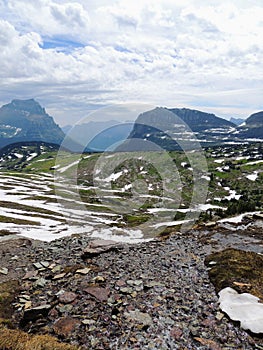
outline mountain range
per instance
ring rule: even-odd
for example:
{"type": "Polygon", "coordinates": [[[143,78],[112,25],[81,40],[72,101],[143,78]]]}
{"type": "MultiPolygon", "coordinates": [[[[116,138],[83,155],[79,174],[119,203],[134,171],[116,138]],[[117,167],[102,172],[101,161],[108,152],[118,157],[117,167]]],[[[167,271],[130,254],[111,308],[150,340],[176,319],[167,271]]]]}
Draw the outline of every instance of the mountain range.
{"type": "Polygon", "coordinates": [[[132,132],[129,137],[140,139],[154,143],[165,149],[170,150],[191,147],[197,142],[204,146],[218,145],[223,143],[242,142],[246,141],[263,140],[263,112],[254,113],[239,126],[231,122],[212,114],[190,109],[182,108],[175,108],[171,109],[158,107],[150,111],[145,112],[139,115],[136,121],[132,132]]]}
{"type": "Polygon", "coordinates": [[[203,146],[223,143],[251,141],[255,139],[263,140],[263,111],[254,113],[241,123],[233,119],[235,123],[228,121],[213,114],[186,108],[172,108],[158,107],[139,115],[134,123],[121,123],[117,121],[93,121],[72,127],[68,126],[61,128],[55,123],[53,119],[38,102],[33,99],[23,100],[14,99],[11,103],[4,105],[0,108],[0,148],[13,143],[38,141],[60,145],[68,134],[64,146],[74,151],[103,151],[112,145],[127,140],[123,149],[135,139],[154,144],[169,150],[185,147],[186,143],[197,141],[203,146]]]}

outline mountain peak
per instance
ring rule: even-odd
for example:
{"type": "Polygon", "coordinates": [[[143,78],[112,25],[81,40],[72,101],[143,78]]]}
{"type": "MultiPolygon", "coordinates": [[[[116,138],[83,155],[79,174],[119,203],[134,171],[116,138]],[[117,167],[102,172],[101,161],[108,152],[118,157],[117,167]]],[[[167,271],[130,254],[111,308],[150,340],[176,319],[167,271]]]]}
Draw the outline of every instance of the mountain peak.
{"type": "Polygon", "coordinates": [[[12,143],[34,141],[40,141],[58,144],[60,144],[64,137],[64,133],[54,121],[52,117],[48,115],[43,107],[38,102],[33,99],[22,100],[14,99],[9,103],[0,108],[0,147],[12,143]]]}
{"type": "Polygon", "coordinates": [[[6,108],[19,111],[24,111],[29,113],[30,114],[46,114],[45,109],[41,107],[41,106],[38,102],[33,99],[22,100],[18,99],[13,99],[11,102],[11,103],[5,105],[2,107],[6,108]]]}

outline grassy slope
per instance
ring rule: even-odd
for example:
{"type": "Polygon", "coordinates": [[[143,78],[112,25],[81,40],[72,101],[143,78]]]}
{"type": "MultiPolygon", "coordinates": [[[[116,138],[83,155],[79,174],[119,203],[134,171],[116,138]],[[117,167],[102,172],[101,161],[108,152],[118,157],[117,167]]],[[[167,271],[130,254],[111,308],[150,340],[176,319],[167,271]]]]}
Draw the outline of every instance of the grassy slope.
{"type": "MultiPolygon", "coordinates": [[[[219,147],[206,150],[206,155],[210,178],[208,196],[208,202],[212,204],[227,208],[227,210],[209,210],[201,215],[201,220],[210,220],[216,218],[228,216],[248,211],[258,210],[262,210],[263,172],[263,163],[253,164],[250,165],[251,159],[242,159],[257,154],[262,155],[262,144],[255,144],[251,145],[241,145],[233,147],[219,147]],[[224,187],[228,187],[242,197],[238,200],[234,199],[228,200],[223,198],[229,196],[229,191],[224,187]],[[259,173],[256,181],[249,180],[246,176],[255,172],[259,173]],[[215,159],[223,159],[222,163],[216,163],[215,159]],[[220,202],[216,198],[221,198],[220,202]]],[[[47,151],[34,158],[29,162],[25,161],[21,164],[21,159],[15,160],[11,159],[6,163],[6,167],[1,169],[2,172],[11,169],[16,172],[18,176],[23,176],[23,173],[32,174],[49,173],[53,174],[55,166],[63,167],[80,160],[79,166],[74,166],[65,171],[62,175],[69,178],[77,175],[73,172],[78,171],[78,183],[87,186],[93,186],[93,170],[100,155],[96,154],[89,156],[64,152],[60,152],[57,158],[57,151],[47,151]],[[16,170],[17,162],[21,165],[16,170]]],[[[128,168],[129,173],[122,176],[117,180],[112,182],[112,188],[119,191],[118,195],[123,197],[132,198],[132,193],[131,189],[124,192],[120,191],[122,187],[135,180],[139,179],[152,184],[152,189],[149,194],[161,197],[163,193],[158,169],[165,169],[166,165],[165,160],[161,163],[160,159],[157,160],[158,164],[154,164],[155,160],[153,157],[152,164],[147,163],[142,160],[128,160],[124,162],[115,169],[115,173],[128,168]],[[141,174],[139,170],[142,165],[147,172],[146,176],[141,174]]],[[[181,196],[181,208],[187,207],[191,201],[193,188],[193,176],[190,165],[186,156],[183,152],[170,152],[170,156],[175,164],[180,176],[180,180],[182,184],[182,191],[177,195],[181,196]]],[[[128,224],[133,225],[138,222],[147,220],[145,210],[159,202],[157,199],[148,199],[134,215],[127,215],[124,219],[128,224]]],[[[87,203],[100,203],[93,189],[80,189],[80,195],[83,201],[87,203]]],[[[181,219],[185,216],[181,213],[177,213],[176,219],[181,219]]]]}

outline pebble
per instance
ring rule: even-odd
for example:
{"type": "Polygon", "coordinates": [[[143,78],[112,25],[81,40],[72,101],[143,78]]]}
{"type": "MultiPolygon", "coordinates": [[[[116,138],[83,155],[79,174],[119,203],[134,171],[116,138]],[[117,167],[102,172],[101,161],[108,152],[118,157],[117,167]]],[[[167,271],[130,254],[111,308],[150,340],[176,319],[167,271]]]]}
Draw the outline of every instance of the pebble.
{"type": "Polygon", "coordinates": [[[67,304],[72,302],[77,298],[77,294],[76,294],[72,292],[64,292],[58,295],[60,296],[58,298],[61,303],[63,303],[67,304]]]}
{"type": "Polygon", "coordinates": [[[84,275],[88,274],[91,270],[90,268],[83,268],[85,269],[80,269],[76,270],[76,273],[84,275]]]}
{"type": "Polygon", "coordinates": [[[37,279],[34,283],[33,285],[36,287],[38,287],[42,288],[46,285],[47,281],[46,279],[45,281],[45,279],[41,277],[42,278],[37,279]]]}
{"type": "Polygon", "coordinates": [[[63,273],[53,276],[53,280],[63,279],[61,278],[65,277],[66,273],[63,273]]]}
{"type": "Polygon", "coordinates": [[[43,269],[43,267],[41,263],[37,262],[38,263],[33,263],[33,266],[37,269],[43,269]]]}
{"type": "Polygon", "coordinates": [[[62,314],[66,313],[70,313],[72,311],[73,307],[71,304],[68,304],[64,305],[59,305],[57,306],[57,310],[62,314]]]}
{"type": "Polygon", "coordinates": [[[148,326],[152,325],[153,322],[152,319],[149,314],[141,312],[142,311],[136,310],[131,310],[133,311],[125,312],[124,315],[128,320],[144,325],[142,326],[148,326]]]}
{"type": "Polygon", "coordinates": [[[216,313],[216,318],[219,322],[220,321],[223,319],[224,315],[224,314],[219,311],[216,313]]]}
{"type": "Polygon", "coordinates": [[[0,273],[4,275],[7,275],[9,270],[7,268],[3,267],[4,268],[0,268],[0,273]]]}
{"type": "Polygon", "coordinates": [[[40,263],[44,268],[48,268],[50,264],[48,261],[41,261],[40,263]]]}
{"type": "Polygon", "coordinates": [[[51,271],[54,273],[60,272],[62,268],[62,266],[60,265],[55,265],[52,269],[51,271]]]}
{"type": "Polygon", "coordinates": [[[91,325],[96,323],[96,321],[91,319],[84,319],[83,321],[82,319],[82,324],[87,325],[91,325]]]}
{"type": "Polygon", "coordinates": [[[108,299],[109,293],[110,293],[109,289],[98,287],[89,287],[85,289],[85,292],[93,296],[98,300],[101,302],[107,301],[108,299]]]}
{"type": "Polygon", "coordinates": [[[68,336],[74,331],[76,327],[79,323],[76,319],[74,319],[71,317],[63,317],[61,318],[60,318],[55,322],[53,327],[55,334],[62,336],[68,336]]]}
{"type": "Polygon", "coordinates": [[[24,275],[23,280],[30,279],[37,279],[37,277],[36,277],[38,273],[38,271],[34,270],[36,271],[29,271],[24,275]]]}
{"type": "Polygon", "coordinates": [[[103,253],[110,251],[115,248],[121,245],[119,244],[121,243],[111,240],[105,240],[97,239],[99,240],[94,240],[90,242],[89,242],[88,246],[84,249],[82,257],[85,258],[96,256],[103,253]]]}
{"type": "Polygon", "coordinates": [[[170,336],[176,340],[178,341],[182,337],[183,333],[182,329],[178,327],[173,327],[170,332],[170,336]]]}

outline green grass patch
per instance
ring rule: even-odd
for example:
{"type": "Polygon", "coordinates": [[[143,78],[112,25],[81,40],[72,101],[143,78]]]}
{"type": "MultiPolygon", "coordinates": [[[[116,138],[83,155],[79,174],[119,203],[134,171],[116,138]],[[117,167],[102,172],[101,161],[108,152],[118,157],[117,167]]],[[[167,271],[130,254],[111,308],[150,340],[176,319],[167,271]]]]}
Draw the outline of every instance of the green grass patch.
{"type": "Polygon", "coordinates": [[[21,210],[21,211],[28,212],[42,213],[48,215],[52,215],[57,216],[60,215],[55,212],[47,209],[36,207],[25,205],[22,204],[17,202],[4,201],[0,201],[0,206],[6,208],[21,210]]]}
{"type": "Polygon", "coordinates": [[[0,215],[0,222],[9,223],[11,223],[19,225],[28,225],[39,226],[42,225],[38,222],[30,220],[22,219],[15,218],[6,216],[0,215]]]}
{"type": "Polygon", "coordinates": [[[149,214],[138,214],[134,215],[130,214],[124,214],[123,217],[124,222],[126,222],[128,226],[132,227],[135,226],[142,224],[146,222],[150,219],[151,215],[149,214]]]}

